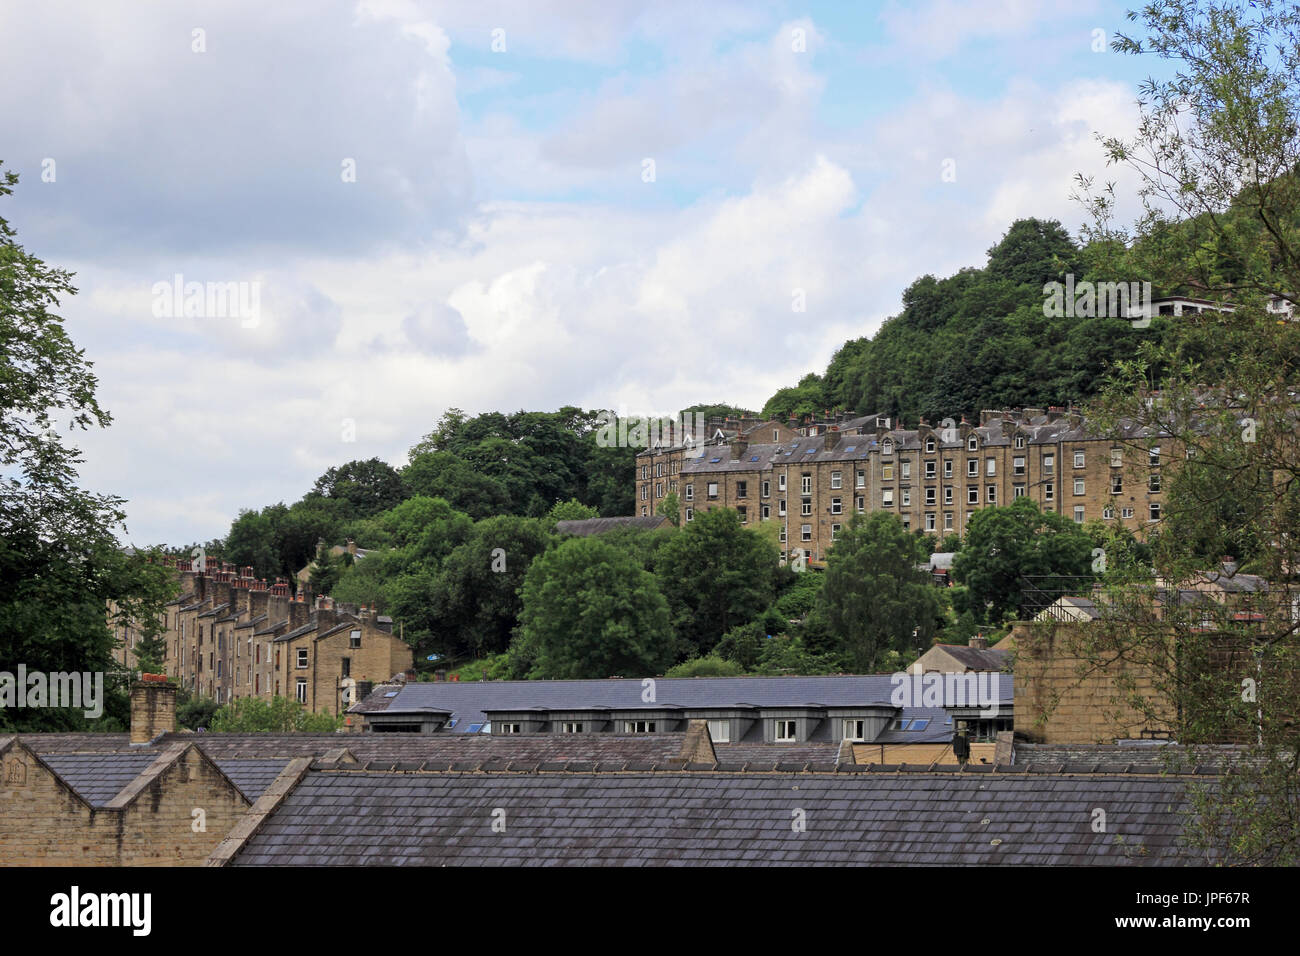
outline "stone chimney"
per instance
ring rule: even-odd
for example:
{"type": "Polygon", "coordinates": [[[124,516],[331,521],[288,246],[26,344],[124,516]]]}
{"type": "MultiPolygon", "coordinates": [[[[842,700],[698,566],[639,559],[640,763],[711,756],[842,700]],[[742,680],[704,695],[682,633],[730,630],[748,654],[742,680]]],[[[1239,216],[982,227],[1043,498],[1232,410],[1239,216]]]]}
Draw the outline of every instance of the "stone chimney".
{"type": "Polygon", "coordinates": [[[687,730],[679,758],[687,763],[716,765],[717,761],[706,719],[693,719],[688,722],[687,730]]]}
{"type": "Polygon", "coordinates": [[[984,650],[988,649],[988,639],[982,635],[977,635],[969,639],[969,646],[975,649],[984,650]]]}
{"type": "Polygon", "coordinates": [[[266,613],[270,596],[269,592],[262,590],[254,590],[249,592],[249,615],[250,619],[259,617],[266,613]]]}
{"type": "Polygon", "coordinates": [[[737,461],[742,460],[748,449],[748,441],[739,436],[731,441],[731,461],[737,461]]]}
{"type": "Polygon", "coordinates": [[[829,451],[833,449],[840,439],[840,433],[837,426],[833,426],[823,435],[823,442],[824,450],[829,451]]]}
{"type": "Polygon", "coordinates": [[[130,744],[148,744],[162,734],[174,732],[176,721],[176,701],[177,687],[169,682],[164,675],[144,674],[141,680],[132,685],[130,701],[130,744]]]}
{"type": "Polygon", "coordinates": [[[288,604],[289,620],[289,630],[293,631],[307,624],[310,618],[311,606],[301,598],[292,600],[288,604]]]}

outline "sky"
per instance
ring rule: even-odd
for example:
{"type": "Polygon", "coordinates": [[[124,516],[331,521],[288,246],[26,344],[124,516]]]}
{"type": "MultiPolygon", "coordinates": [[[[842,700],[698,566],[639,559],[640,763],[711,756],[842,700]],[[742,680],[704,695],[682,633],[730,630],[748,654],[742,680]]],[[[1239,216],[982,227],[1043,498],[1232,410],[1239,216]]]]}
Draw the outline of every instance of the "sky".
{"type": "Polygon", "coordinates": [[[420,3],[413,0],[221,0],[217,2],[68,2],[0,6],[0,73],[19,94],[0,99],[0,161],[21,179],[0,209],[28,251],[77,275],[59,314],[96,373],[110,428],[74,435],[86,488],[127,498],[124,543],[181,545],[223,536],[240,509],[298,500],[328,467],[377,456],[397,466],[446,411],[551,410],[568,405],[665,416],[699,401],[759,408],[776,389],[820,371],[845,340],[874,334],[915,278],[979,265],[1017,217],[1057,218],[1075,233],[1085,215],[1070,195],[1079,172],[1119,184],[1121,222],[1135,215],[1131,174],[1107,165],[1095,136],[1133,133],[1140,82],[1163,64],[1108,50],[1115,33],[1135,31],[1123,3],[1014,0],[824,3],[703,0],[420,3]]]}

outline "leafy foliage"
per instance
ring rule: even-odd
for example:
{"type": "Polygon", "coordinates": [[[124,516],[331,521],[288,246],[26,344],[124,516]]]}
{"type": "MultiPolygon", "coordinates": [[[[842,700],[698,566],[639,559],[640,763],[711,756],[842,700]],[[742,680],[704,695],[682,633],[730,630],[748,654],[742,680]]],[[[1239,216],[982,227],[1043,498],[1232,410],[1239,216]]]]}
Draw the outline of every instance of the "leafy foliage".
{"type": "Polygon", "coordinates": [[[334,732],[342,728],[344,719],[324,712],[312,714],[296,701],[276,696],[268,701],[252,697],[238,698],[218,708],[207,724],[212,732],[251,733],[334,732]]]}

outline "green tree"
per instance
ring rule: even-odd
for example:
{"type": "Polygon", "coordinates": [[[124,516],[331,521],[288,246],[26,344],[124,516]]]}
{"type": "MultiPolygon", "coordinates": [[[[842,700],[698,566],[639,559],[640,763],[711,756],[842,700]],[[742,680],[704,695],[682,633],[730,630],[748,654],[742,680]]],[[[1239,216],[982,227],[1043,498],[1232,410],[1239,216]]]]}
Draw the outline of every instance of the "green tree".
{"type": "Polygon", "coordinates": [[[755,619],[772,601],[779,553],[759,535],[743,527],[735,510],[718,508],[699,512],[684,528],[672,534],[656,554],[655,568],[664,594],[672,608],[674,625],[685,654],[706,655],[728,629],[755,619]]]}
{"type": "Polygon", "coordinates": [[[572,498],[567,501],[556,503],[550,510],[547,516],[548,520],[553,523],[563,520],[581,520],[599,517],[598,509],[582,503],[572,498]]]}
{"type": "Polygon", "coordinates": [[[342,728],[345,719],[322,712],[314,715],[296,701],[277,696],[268,701],[257,698],[238,698],[218,708],[207,724],[211,732],[242,733],[336,732],[342,728]]]}
{"type": "Polygon", "coordinates": [[[815,614],[825,621],[832,636],[838,641],[846,660],[859,672],[872,672],[885,650],[903,650],[929,644],[941,605],[927,573],[916,569],[920,558],[918,542],[892,513],[876,512],[866,516],[854,514],[828,555],[825,581],[816,599],[815,614]]]}
{"type": "MultiPolygon", "coordinates": [[[[124,724],[127,714],[125,684],[111,654],[115,639],[105,609],[111,600],[119,608],[119,622],[156,622],[173,593],[175,575],[155,558],[157,553],[123,552],[115,535],[125,522],[121,498],[87,493],[76,484],[80,453],[65,444],[55,424],[70,432],[108,426],[112,420],[95,399],[97,380],[82,350],[76,348],[55,311],[61,297],[75,294],[70,272],[49,266],[17,243],[12,227],[0,217],[0,671],[12,672],[22,663],[31,671],[106,671],[106,709],[98,728],[124,724]]],[[[82,711],[69,708],[1,709],[0,730],[72,730],[91,726],[82,711]]],[[[0,169],[0,199],[11,195],[17,174],[0,169]]]]}
{"type": "Polygon", "coordinates": [[[1054,593],[1079,587],[1081,578],[1091,574],[1094,543],[1082,527],[1063,515],[1042,511],[1036,503],[1024,496],[1008,506],[982,509],[973,515],[968,526],[964,545],[954,558],[952,573],[954,581],[965,586],[969,599],[969,606],[958,608],[959,612],[969,609],[980,623],[997,623],[1020,608],[1023,601],[1023,579],[1028,575],[1043,592],[1054,593]]]}
{"type": "Polygon", "coordinates": [[[270,578],[282,573],[280,558],[276,546],[276,529],[272,519],[273,510],[269,508],[262,511],[243,509],[233,523],[225,540],[224,559],[240,567],[252,566],[257,577],[270,578]]]}
{"type": "Polygon", "coordinates": [[[681,522],[680,500],[676,492],[670,492],[663,499],[656,510],[656,514],[666,517],[674,527],[679,527],[681,522]]]}
{"type": "Polygon", "coordinates": [[[1112,369],[1091,414],[1117,437],[1169,446],[1190,459],[1163,493],[1169,518],[1150,545],[1155,574],[1175,585],[1206,569],[1207,549],[1245,548],[1271,585],[1270,600],[1260,599],[1248,624],[1233,611],[1166,603],[1158,616],[1150,613],[1153,573],[1138,562],[1111,562],[1106,572],[1108,613],[1089,636],[1080,656],[1096,666],[1118,658],[1152,675],[1153,687],[1127,687],[1127,702],[1154,727],[1165,727],[1197,755],[1200,745],[1230,740],[1246,744],[1213,788],[1189,784],[1193,807],[1181,839],[1208,860],[1231,865],[1294,865],[1300,861],[1300,777],[1300,720],[1296,712],[1297,627],[1290,603],[1300,543],[1300,456],[1295,427],[1295,397],[1300,391],[1300,327],[1265,310],[1270,294],[1300,302],[1300,7],[1275,1],[1190,3],[1156,0],[1130,16],[1142,34],[1116,38],[1116,51],[1167,60],[1172,69],[1141,87],[1141,123],[1132,139],[1102,138],[1110,160],[1137,173],[1143,212],[1131,229],[1112,222],[1119,197],[1112,183],[1095,190],[1092,177],[1081,176],[1078,197],[1093,213],[1085,234],[1114,267],[1149,276],[1163,290],[1232,300],[1234,312],[1185,317],[1144,332],[1142,345],[1112,369]],[[1245,676],[1257,683],[1257,696],[1242,692],[1245,676]],[[1234,647],[1245,657],[1234,661],[1226,655],[1234,647]]]}
{"type": "Polygon", "coordinates": [[[632,556],[595,538],[570,538],[534,560],[526,575],[522,591],[523,604],[519,635],[512,649],[512,658],[528,668],[532,677],[549,679],[647,675],[660,673],[672,660],[672,636],[668,608],[653,575],[643,569],[632,556]]]}
{"type": "Polygon", "coordinates": [[[309,497],[323,498],[339,503],[337,513],[342,518],[368,517],[387,510],[399,503],[405,496],[402,480],[398,472],[377,457],[364,461],[353,461],[327,470],[315,483],[309,497]]]}
{"type": "Polygon", "coordinates": [[[512,507],[510,495],[503,484],[452,452],[434,451],[415,456],[401,474],[407,496],[439,497],[445,499],[454,507],[477,519],[511,513],[512,507]]]}

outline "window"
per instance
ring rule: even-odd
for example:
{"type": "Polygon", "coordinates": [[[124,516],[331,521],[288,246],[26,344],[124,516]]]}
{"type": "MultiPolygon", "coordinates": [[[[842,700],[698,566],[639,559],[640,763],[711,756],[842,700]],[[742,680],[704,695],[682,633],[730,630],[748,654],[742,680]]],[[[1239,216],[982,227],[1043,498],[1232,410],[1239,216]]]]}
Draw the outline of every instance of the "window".
{"type": "Polygon", "coordinates": [[[770,497],[771,488],[770,487],[770,480],[763,480],[761,484],[761,496],[764,498],[770,497]]]}
{"type": "Polygon", "coordinates": [[[726,720],[708,720],[708,727],[709,733],[713,742],[718,743],[730,743],[730,721],[726,720]]]}
{"type": "Polygon", "coordinates": [[[1103,514],[1102,516],[1104,520],[1113,520],[1115,516],[1114,505],[1109,504],[1103,507],[1103,514]]]}
{"type": "Polygon", "coordinates": [[[689,502],[693,500],[693,484],[689,484],[685,486],[685,500],[689,502]]]}
{"type": "Polygon", "coordinates": [[[1134,515],[1134,509],[1131,507],[1123,507],[1121,510],[1121,518],[1126,519],[1132,518],[1134,515]]]}
{"type": "Polygon", "coordinates": [[[893,464],[882,464],[881,471],[881,480],[892,480],[894,476],[893,468],[893,464]]]}
{"type": "Polygon", "coordinates": [[[502,735],[521,734],[521,724],[516,722],[503,722],[496,725],[495,733],[502,735]]]}
{"type": "Polygon", "coordinates": [[[882,507],[893,507],[893,489],[884,489],[882,492],[882,507]]]}
{"type": "Polygon", "coordinates": [[[930,487],[925,489],[925,505],[934,505],[936,502],[936,488],[930,487]]]}
{"type": "Polygon", "coordinates": [[[986,496],[988,504],[996,504],[997,500],[997,487],[994,485],[988,485],[986,489],[986,496]]]}
{"type": "Polygon", "coordinates": [[[986,459],[986,476],[994,476],[996,473],[996,459],[990,457],[986,459]]]}
{"type": "Polygon", "coordinates": [[[561,723],[561,732],[565,734],[580,734],[584,732],[584,724],[581,722],[570,721],[561,723]]]}
{"type": "Polygon", "coordinates": [[[779,538],[780,542],[784,543],[786,540],[786,531],[783,525],[780,527],[779,538]]]}
{"type": "Polygon", "coordinates": [[[888,456],[893,454],[893,444],[892,439],[886,438],[882,443],[881,449],[882,451],[882,455],[888,456]]]}
{"type": "Polygon", "coordinates": [[[356,649],[362,647],[362,631],[359,629],[353,629],[350,633],[350,648],[356,649]]]}
{"type": "Polygon", "coordinates": [[[967,473],[968,477],[974,477],[978,475],[978,459],[967,459],[967,473]]]}
{"type": "Polygon", "coordinates": [[[718,485],[714,482],[707,483],[707,498],[711,500],[718,498],[718,485]]]}
{"type": "Polygon", "coordinates": [[[784,492],[786,489],[786,477],[784,473],[778,476],[778,491],[784,492]]]}
{"type": "Polygon", "coordinates": [[[801,516],[812,516],[812,503],[810,498],[801,499],[801,516]]]}
{"type": "Polygon", "coordinates": [[[842,499],[838,497],[831,498],[831,513],[837,515],[842,514],[842,499]]]}
{"type": "Polygon", "coordinates": [[[945,478],[951,478],[953,475],[953,461],[949,459],[943,462],[944,466],[943,473],[945,478]]]}
{"type": "Polygon", "coordinates": [[[1025,461],[1027,460],[1022,456],[1013,458],[1013,476],[1024,476],[1026,472],[1025,461]]]}
{"type": "Polygon", "coordinates": [[[837,540],[840,532],[841,526],[840,524],[832,524],[831,529],[831,537],[832,541],[837,540]]]}
{"type": "Polygon", "coordinates": [[[902,480],[910,479],[911,475],[911,461],[900,461],[900,467],[901,471],[900,476],[902,480]]]}
{"type": "Polygon", "coordinates": [[[1024,436],[1020,435],[1016,435],[1014,439],[1014,448],[1019,449],[1023,449],[1025,445],[1025,440],[1024,436]]]}
{"type": "Polygon", "coordinates": [[[786,501],[783,497],[782,499],[778,499],[778,516],[785,516],[787,512],[786,509],[786,501]]]}
{"type": "Polygon", "coordinates": [[[1052,474],[1054,471],[1054,455],[1045,455],[1043,458],[1043,474],[1052,474]]]}
{"type": "Polygon", "coordinates": [[[305,704],[307,701],[307,680],[299,678],[296,682],[296,698],[299,703],[305,704]]]}
{"type": "Polygon", "coordinates": [[[624,721],[624,733],[629,734],[638,734],[653,733],[657,732],[657,721],[635,720],[624,721]]]}
{"type": "Polygon", "coordinates": [[[778,742],[792,742],[796,740],[796,728],[797,722],[794,720],[776,720],[774,738],[778,742]]]}
{"type": "Polygon", "coordinates": [[[736,487],[736,495],[738,499],[747,498],[747,481],[738,481],[736,487]]]}
{"type": "Polygon", "coordinates": [[[686,521],[691,522],[693,519],[693,508],[686,508],[686,521]]]}
{"type": "Polygon", "coordinates": [[[1084,479],[1075,479],[1073,484],[1074,490],[1073,492],[1075,496],[1081,496],[1085,494],[1085,483],[1084,479]]]}
{"type": "Polygon", "coordinates": [[[804,495],[810,495],[812,492],[812,476],[808,473],[804,473],[801,477],[801,493],[804,495]]]}
{"type": "Polygon", "coordinates": [[[1119,474],[1111,474],[1110,489],[1111,494],[1121,494],[1123,491],[1123,477],[1119,474]]]}
{"type": "Polygon", "coordinates": [[[937,464],[934,460],[925,461],[925,479],[932,479],[936,478],[937,464]]]}
{"type": "Polygon", "coordinates": [[[1121,447],[1112,447],[1110,450],[1110,465],[1113,469],[1122,467],[1123,461],[1123,452],[1121,447]]]}
{"type": "Polygon", "coordinates": [[[865,479],[865,470],[858,470],[856,473],[856,480],[855,487],[860,488],[864,488],[866,484],[865,479]]]}
{"type": "Polygon", "coordinates": [[[811,525],[809,524],[803,524],[801,527],[801,535],[802,541],[810,541],[812,536],[811,525]]]}
{"type": "Polygon", "coordinates": [[[944,504],[949,505],[953,504],[953,500],[954,494],[952,486],[944,486],[944,504]]]}
{"type": "Polygon", "coordinates": [[[766,520],[770,518],[770,505],[765,504],[761,506],[761,519],[766,520]]]}
{"type": "Polygon", "coordinates": [[[1085,508],[1082,506],[1074,506],[1074,522],[1081,524],[1084,522],[1085,508]]]}
{"type": "Polygon", "coordinates": [[[1152,502],[1149,506],[1149,521],[1159,521],[1161,517],[1161,506],[1159,502],[1152,502]]]}
{"type": "Polygon", "coordinates": [[[906,489],[906,488],[901,490],[901,506],[910,506],[910,489],[906,489]]]}
{"type": "Polygon", "coordinates": [[[308,667],[308,650],[305,648],[299,648],[297,651],[297,663],[296,665],[298,669],[304,669],[308,667]]]}
{"type": "Polygon", "coordinates": [[[977,451],[979,446],[977,436],[971,435],[968,440],[967,445],[969,451],[977,451]]]}
{"type": "Polygon", "coordinates": [[[1160,464],[1160,455],[1161,453],[1160,446],[1153,446],[1149,451],[1149,462],[1151,467],[1158,467],[1160,464]]]}
{"type": "Polygon", "coordinates": [[[1025,497],[1026,493],[1026,487],[1022,484],[1017,484],[1013,486],[1013,500],[1025,497]]]}
{"type": "Polygon", "coordinates": [[[932,531],[936,530],[936,516],[932,513],[927,513],[925,516],[925,531],[932,531]]]}
{"type": "Polygon", "coordinates": [[[747,506],[738,506],[736,510],[742,524],[747,522],[747,506]]]}
{"type": "Polygon", "coordinates": [[[1076,450],[1074,453],[1074,468],[1085,468],[1085,452],[1076,450]]]}
{"type": "Polygon", "coordinates": [[[831,473],[831,489],[840,489],[842,486],[842,473],[839,471],[835,471],[831,473]]]}
{"type": "Polygon", "coordinates": [[[1050,501],[1054,500],[1054,486],[1051,482],[1044,485],[1044,501],[1050,501]]]}
{"type": "Polygon", "coordinates": [[[1161,490],[1161,476],[1157,473],[1149,476],[1148,488],[1150,493],[1159,493],[1161,490]]]}
{"type": "Polygon", "coordinates": [[[968,486],[968,504],[979,504],[979,490],[977,485],[968,486]]]}
{"type": "Polygon", "coordinates": [[[946,512],[944,515],[944,531],[950,531],[953,529],[953,516],[951,512],[946,512]]]}
{"type": "Polygon", "coordinates": [[[843,732],[842,739],[853,741],[865,741],[865,721],[861,719],[843,719],[843,732]]]}
{"type": "Polygon", "coordinates": [[[343,657],[341,660],[341,677],[345,678],[350,677],[351,663],[351,658],[347,657],[343,657]]]}
{"type": "Polygon", "coordinates": [[[641,488],[641,500],[648,500],[649,492],[649,485],[643,485],[641,488]]]}

